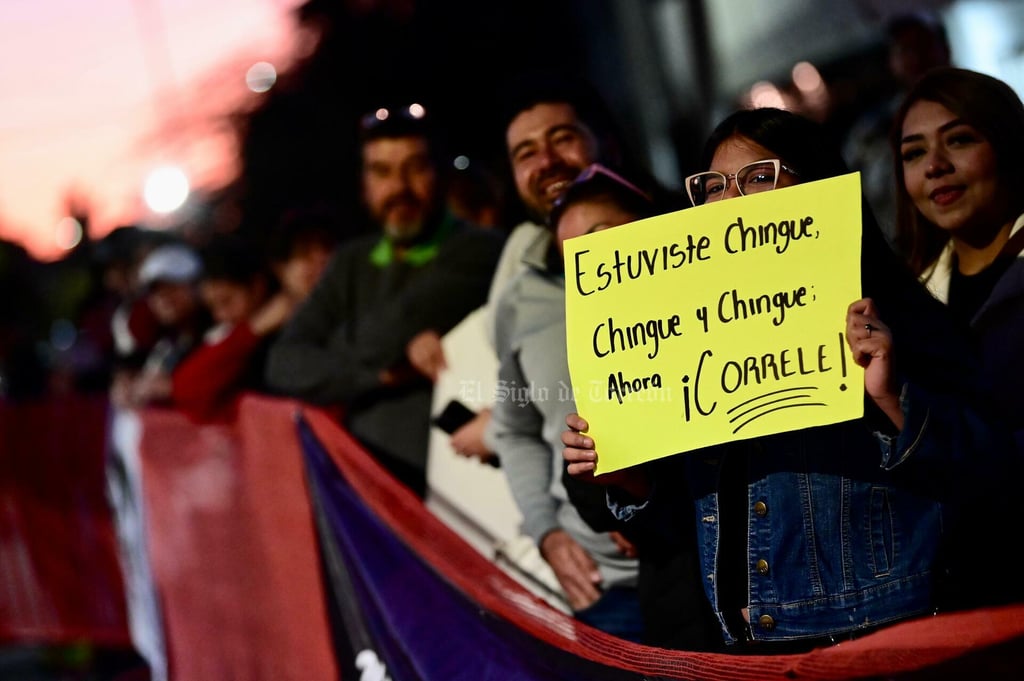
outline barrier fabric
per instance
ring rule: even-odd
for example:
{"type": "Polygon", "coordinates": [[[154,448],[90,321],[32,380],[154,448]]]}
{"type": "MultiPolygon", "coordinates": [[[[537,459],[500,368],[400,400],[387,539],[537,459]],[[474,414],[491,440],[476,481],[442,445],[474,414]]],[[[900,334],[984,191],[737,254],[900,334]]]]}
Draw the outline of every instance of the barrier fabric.
{"type": "Polygon", "coordinates": [[[877,679],[1018,678],[1024,657],[1024,605],[934,616],[896,625],[859,639],[797,655],[734,655],[661,650],[621,641],[573,620],[526,591],[429,513],[413,494],[389,477],[329,416],[310,408],[299,427],[318,513],[322,547],[326,552],[338,612],[360,677],[398,681],[484,679],[547,681],[557,679],[675,679],[777,681],[796,679],[877,679]]]}
{"type": "MultiPolygon", "coordinates": [[[[1019,678],[1024,652],[1024,605],[941,615],[895,625],[865,637],[798,656],[731,655],[660,650],[624,642],[587,627],[547,605],[463,541],[390,476],[324,410],[300,407],[288,400],[247,395],[233,423],[197,427],[175,411],[140,411],[139,456],[150,560],[163,612],[171,679],[190,680],[400,681],[477,679],[503,681],[674,679],[726,680],[1019,678]]],[[[75,398],[30,405],[0,405],[0,640],[58,643],[80,639],[120,646],[129,644],[123,589],[103,479],[107,407],[104,399],[75,398]]]]}
{"type": "MultiPolygon", "coordinates": [[[[340,624],[348,644],[342,665],[344,678],[389,678],[395,681],[430,679],[450,681],[488,679],[507,681],[526,681],[534,679],[640,679],[638,675],[595,664],[527,634],[508,621],[491,615],[420,561],[364,503],[337,469],[306,425],[300,424],[321,531],[321,547],[325,552],[340,624]]],[[[522,591],[506,583],[509,598],[527,598],[522,591]]],[[[547,609],[531,597],[527,607],[547,609]]],[[[412,503],[406,510],[420,513],[412,503]]],[[[568,624],[552,620],[553,627],[568,624]]],[[[400,499],[400,506],[412,500],[400,499]]]]}
{"type": "Polygon", "coordinates": [[[61,644],[83,639],[114,647],[129,646],[129,639],[123,585],[118,564],[116,543],[105,494],[104,469],[104,443],[107,420],[107,402],[104,396],[67,396],[39,402],[15,403],[0,401],[0,640],[61,644]]]}
{"type": "Polygon", "coordinates": [[[223,425],[192,425],[181,413],[149,409],[142,413],[141,461],[150,560],[163,612],[170,678],[193,681],[334,681],[338,676],[333,654],[314,530],[294,420],[295,404],[288,401],[250,395],[242,401],[236,421],[223,425]]]}

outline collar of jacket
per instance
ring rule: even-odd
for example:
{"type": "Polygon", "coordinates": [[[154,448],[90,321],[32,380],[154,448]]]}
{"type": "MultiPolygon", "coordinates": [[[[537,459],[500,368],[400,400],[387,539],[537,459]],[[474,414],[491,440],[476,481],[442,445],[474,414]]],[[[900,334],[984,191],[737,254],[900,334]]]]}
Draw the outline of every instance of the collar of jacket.
{"type": "Polygon", "coordinates": [[[546,229],[534,238],[526,247],[521,258],[521,262],[528,267],[548,275],[559,276],[564,274],[562,259],[557,249],[554,235],[550,230],[546,229]]]}
{"type": "MultiPolygon", "coordinates": [[[[945,304],[948,304],[948,292],[952,271],[954,251],[952,241],[950,240],[936,261],[920,275],[920,279],[926,286],[933,296],[945,304]]],[[[1019,249],[1015,255],[1019,258],[1024,258],[1024,250],[1019,250],[1020,234],[1024,234],[1024,215],[1020,215],[1011,229],[1009,244],[1019,249]]]]}
{"type": "Polygon", "coordinates": [[[397,259],[404,263],[415,266],[421,266],[431,261],[436,257],[441,245],[451,234],[455,230],[456,221],[450,213],[445,213],[429,238],[424,241],[417,243],[405,250],[401,258],[397,258],[393,245],[387,237],[383,235],[370,252],[370,262],[374,265],[382,268],[389,265],[397,259]]]}
{"type": "MultiPolygon", "coordinates": [[[[949,281],[952,275],[953,259],[953,244],[951,239],[934,262],[926,270],[921,273],[921,280],[932,294],[934,296],[945,304],[949,304],[949,281]]],[[[1024,233],[1024,215],[1020,215],[1010,231],[1010,240],[1006,243],[1011,250],[1005,252],[1013,252],[1019,258],[1024,258],[1024,250],[1020,250],[1023,243],[1021,237],[1024,233]]],[[[987,302],[984,307],[988,306],[987,302]]]]}

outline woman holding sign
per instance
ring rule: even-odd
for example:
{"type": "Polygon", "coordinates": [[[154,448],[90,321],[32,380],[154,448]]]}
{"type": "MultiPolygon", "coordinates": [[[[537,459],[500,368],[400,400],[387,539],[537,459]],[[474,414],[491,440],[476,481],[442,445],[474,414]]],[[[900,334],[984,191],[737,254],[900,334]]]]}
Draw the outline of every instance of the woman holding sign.
{"type": "MultiPolygon", "coordinates": [[[[704,592],[716,616],[727,650],[759,653],[800,651],[864,634],[882,625],[935,611],[946,574],[944,524],[952,511],[947,482],[920,449],[927,421],[904,421],[900,408],[867,400],[863,419],[727,443],[593,478],[597,456],[585,419],[570,414],[563,438],[568,475],[609,485],[604,520],[597,518],[580,484],[567,485],[590,521],[602,526],[609,515],[625,525],[639,524],[670,539],[695,529],[704,592]]],[[[816,123],[777,108],[738,111],[717,126],[704,152],[708,170],[687,178],[687,192],[695,206],[847,173],[838,151],[816,123]]],[[[873,317],[871,340],[890,367],[889,377],[914,376],[927,386],[935,383],[933,367],[944,366],[943,386],[967,384],[967,369],[954,359],[967,351],[942,311],[889,250],[865,204],[862,243],[862,288],[874,301],[868,314],[881,309],[892,319],[889,328],[873,317]],[[893,336],[910,348],[897,367],[890,362],[893,336]]]]}

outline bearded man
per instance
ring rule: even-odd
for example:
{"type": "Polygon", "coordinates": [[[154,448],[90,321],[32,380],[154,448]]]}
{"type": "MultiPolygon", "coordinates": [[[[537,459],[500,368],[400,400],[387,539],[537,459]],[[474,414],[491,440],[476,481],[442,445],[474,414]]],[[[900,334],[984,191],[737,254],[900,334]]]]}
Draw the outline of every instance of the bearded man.
{"type": "Polygon", "coordinates": [[[423,498],[426,488],[426,463],[432,387],[431,376],[413,368],[406,358],[409,341],[426,333],[444,334],[485,301],[488,287],[503,244],[499,233],[458,223],[445,209],[446,170],[449,166],[436,130],[420,104],[396,108],[380,108],[363,117],[360,122],[362,197],[369,216],[380,232],[342,243],[315,289],[293,317],[271,349],[267,366],[267,382],[281,392],[313,403],[341,405],[344,426],[400,480],[423,498]]]}

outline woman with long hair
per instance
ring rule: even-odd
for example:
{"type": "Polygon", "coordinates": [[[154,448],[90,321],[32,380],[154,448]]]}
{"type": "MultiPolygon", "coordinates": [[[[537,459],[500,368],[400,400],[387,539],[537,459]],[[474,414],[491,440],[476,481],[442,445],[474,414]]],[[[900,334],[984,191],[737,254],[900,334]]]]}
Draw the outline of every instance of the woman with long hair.
{"type": "MultiPolygon", "coordinates": [[[[970,512],[955,488],[970,481],[952,459],[946,441],[929,436],[930,420],[907,418],[899,394],[908,384],[927,393],[955,393],[970,383],[969,350],[943,310],[887,246],[865,204],[862,239],[862,289],[868,298],[850,305],[847,339],[858,363],[875,365],[865,376],[884,372],[885,391],[867,385],[865,415],[861,419],[723,444],[655,461],[594,479],[597,443],[585,433],[590,424],[576,414],[570,415],[562,438],[573,499],[584,498],[581,482],[595,481],[609,486],[605,511],[624,524],[643,523],[670,538],[695,533],[705,595],[718,621],[727,650],[746,653],[791,652],[837,642],[893,622],[934,612],[953,602],[946,594],[977,575],[952,573],[949,555],[961,547],[946,530],[970,512]],[[908,351],[894,356],[894,337],[908,351]],[[898,396],[894,401],[880,400],[891,389],[898,396]]],[[[715,129],[705,149],[705,171],[687,178],[687,191],[694,205],[831,177],[847,172],[837,148],[818,125],[798,115],[774,108],[734,112],[715,129]]],[[[965,596],[955,603],[977,602],[965,596]]]]}

